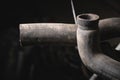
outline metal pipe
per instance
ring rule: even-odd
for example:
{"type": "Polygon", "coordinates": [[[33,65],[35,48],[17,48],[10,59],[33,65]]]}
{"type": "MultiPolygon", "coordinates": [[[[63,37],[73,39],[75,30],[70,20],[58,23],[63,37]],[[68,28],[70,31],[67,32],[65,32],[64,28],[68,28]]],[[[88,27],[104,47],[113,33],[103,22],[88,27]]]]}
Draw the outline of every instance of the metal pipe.
{"type": "Polygon", "coordinates": [[[34,44],[43,43],[54,43],[59,44],[57,43],[61,44],[62,42],[62,44],[66,43],[70,44],[69,43],[75,44],[76,43],[75,39],[76,41],[76,29],[77,29],[74,24],[70,24],[56,23],[35,23],[33,24],[20,24],[20,40],[23,46],[24,45],[34,44]]]}
{"type": "Polygon", "coordinates": [[[103,37],[99,35],[99,31],[100,31],[98,26],[99,16],[95,14],[80,14],[82,15],[78,15],[77,18],[78,25],[77,32],[77,42],[79,54],[81,58],[82,61],[86,67],[95,73],[99,75],[105,76],[109,78],[114,80],[115,79],[120,79],[120,62],[117,61],[105,55],[104,54],[101,50],[100,45],[100,37],[103,37]]]}
{"type": "Polygon", "coordinates": [[[109,18],[101,20],[99,22],[100,36],[101,40],[104,40],[113,38],[120,37],[120,18],[114,18],[116,17],[112,18],[109,18]]]}
{"type": "MultiPolygon", "coordinates": [[[[69,44],[76,44],[76,34],[77,26],[75,24],[71,24],[57,23],[30,23],[32,24],[28,23],[30,24],[20,24],[20,41],[22,45],[38,44],[41,43],[57,43],[62,44],[60,43],[64,44],[68,43],[69,44]]],[[[100,32],[101,39],[104,40],[111,38],[118,37],[120,37],[120,18],[110,18],[106,19],[100,20],[99,24],[100,32]]]]}

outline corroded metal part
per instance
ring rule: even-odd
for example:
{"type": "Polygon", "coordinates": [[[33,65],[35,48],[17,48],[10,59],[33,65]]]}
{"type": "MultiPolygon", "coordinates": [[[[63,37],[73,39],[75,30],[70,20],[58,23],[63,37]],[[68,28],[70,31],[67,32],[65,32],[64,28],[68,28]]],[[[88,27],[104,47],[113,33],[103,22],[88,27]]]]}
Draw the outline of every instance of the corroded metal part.
{"type": "Polygon", "coordinates": [[[120,62],[117,61],[103,54],[102,50],[101,52],[100,43],[100,39],[99,30],[100,32],[98,25],[97,27],[99,18],[96,14],[82,14],[84,15],[80,15],[77,17],[77,21],[81,23],[78,23],[77,34],[77,42],[79,54],[82,61],[87,68],[95,73],[99,75],[105,76],[113,80],[116,79],[120,79],[120,62]],[[93,25],[93,29],[92,27],[93,25]],[[86,28],[83,28],[84,27],[86,28]]]}
{"type": "MultiPolygon", "coordinates": [[[[74,44],[75,46],[76,42],[76,34],[77,26],[74,24],[57,23],[56,23],[31,23],[27,24],[20,24],[20,40],[23,46],[24,45],[38,44],[43,43],[52,43],[67,44],[65,43],[70,44],[74,44]]],[[[120,18],[107,18],[109,19],[104,19],[99,21],[100,34],[101,40],[104,40],[116,37],[120,37],[120,18]]]]}

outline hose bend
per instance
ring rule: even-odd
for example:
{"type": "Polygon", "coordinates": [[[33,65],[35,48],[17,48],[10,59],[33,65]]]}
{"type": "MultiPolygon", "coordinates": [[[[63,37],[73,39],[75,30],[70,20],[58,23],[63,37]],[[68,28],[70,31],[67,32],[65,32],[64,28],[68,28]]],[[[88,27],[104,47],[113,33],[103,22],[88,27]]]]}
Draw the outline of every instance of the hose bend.
{"type": "Polygon", "coordinates": [[[77,16],[77,23],[78,21],[77,26],[78,24],[77,33],[77,42],[79,54],[81,58],[81,59],[86,67],[91,70],[95,73],[100,75],[105,76],[111,79],[120,79],[120,62],[117,61],[103,54],[100,47],[100,40],[99,36],[100,38],[99,31],[100,31],[98,27],[99,17],[99,16],[95,14],[91,14],[87,13],[89,14],[82,14],[77,16]]]}

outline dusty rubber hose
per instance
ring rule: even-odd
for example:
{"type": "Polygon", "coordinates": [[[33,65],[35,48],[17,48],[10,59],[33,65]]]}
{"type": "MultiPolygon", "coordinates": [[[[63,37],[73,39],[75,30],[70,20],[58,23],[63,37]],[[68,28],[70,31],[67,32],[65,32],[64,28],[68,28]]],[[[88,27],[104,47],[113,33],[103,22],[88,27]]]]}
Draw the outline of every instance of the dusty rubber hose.
{"type": "MultiPolygon", "coordinates": [[[[58,43],[67,44],[65,43],[72,44],[76,44],[76,34],[77,26],[75,24],[71,24],[55,23],[33,23],[31,24],[20,24],[20,40],[22,45],[29,45],[33,44],[46,43],[58,43]]],[[[110,19],[106,19],[100,20],[99,24],[100,32],[101,39],[103,40],[116,37],[120,37],[120,18],[108,18],[110,19]]]]}
{"type": "Polygon", "coordinates": [[[82,14],[78,16],[77,17],[78,26],[77,31],[77,42],[79,54],[82,61],[86,67],[95,73],[99,75],[105,76],[109,78],[114,80],[115,79],[120,79],[120,62],[117,61],[103,54],[100,47],[100,40],[99,36],[100,38],[99,31],[100,31],[98,27],[99,16],[95,14],[82,14]]]}

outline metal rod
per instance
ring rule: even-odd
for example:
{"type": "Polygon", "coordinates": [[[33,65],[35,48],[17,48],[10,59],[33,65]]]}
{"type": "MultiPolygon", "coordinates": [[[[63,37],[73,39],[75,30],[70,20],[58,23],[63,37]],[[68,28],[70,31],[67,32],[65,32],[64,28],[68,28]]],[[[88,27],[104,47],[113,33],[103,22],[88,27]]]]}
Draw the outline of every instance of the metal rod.
{"type": "Polygon", "coordinates": [[[74,0],[71,0],[71,4],[72,10],[73,15],[75,24],[77,24],[76,15],[74,6],[73,1],[74,0]]]}

